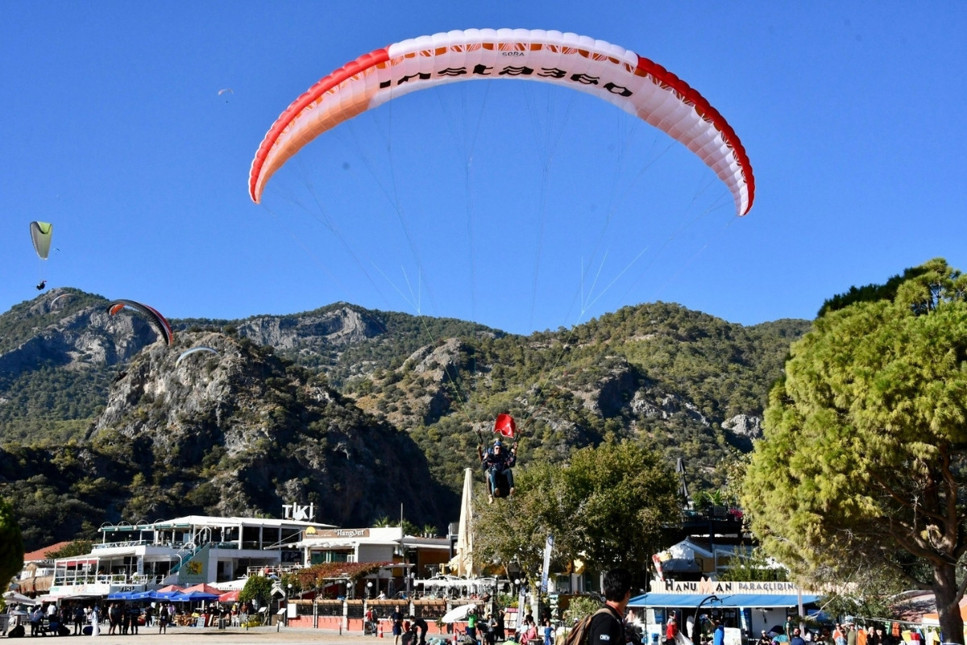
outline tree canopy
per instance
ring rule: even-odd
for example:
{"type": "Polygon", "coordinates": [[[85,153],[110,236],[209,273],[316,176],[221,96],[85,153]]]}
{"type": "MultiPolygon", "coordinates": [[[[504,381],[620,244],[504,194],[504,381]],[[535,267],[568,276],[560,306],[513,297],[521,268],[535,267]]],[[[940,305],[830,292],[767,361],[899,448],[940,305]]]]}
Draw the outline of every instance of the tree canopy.
{"type": "Polygon", "coordinates": [[[555,561],[563,565],[577,558],[603,569],[619,566],[646,571],[650,565],[651,554],[660,549],[661,525],[680,521],[676,478],[657,452],[640,442],[608,440],[600,445],[575,451],[565,467],[535,464],[515,474],[517,495],[512,499],[485,506],[476,519],[475,546],[485,558],[505,563],[515,563],[532,579],[540,569],[545,537],[550,533],[555,539],[555,561]]]}
{"type": "Polygon", "coordinates": [[[879,287],[867,287],[830,301],[808,334],[792,346],[784,378],[772,389],[764,422],[765,437],[756,444],[744,483],[743,506],[751,512],[752,528],[768,552],[790,566],[798,577],[854,583],[857,566],[901,574],[913,586],[931,588],[936,595],[945,640],[963,643],[963,624],[958,607],[967,581],[957,582],[957,566],[967,550],[967,472],[967,277],[937,258],[879,287]]]}
{"type": "Polygon", "coordinates": [[[0,498],[0,586],[5,591],[9,581],[23,569],[24,559],[24,546],[20,527],[14,515],[13,508],[7,500],[0,498]]]}

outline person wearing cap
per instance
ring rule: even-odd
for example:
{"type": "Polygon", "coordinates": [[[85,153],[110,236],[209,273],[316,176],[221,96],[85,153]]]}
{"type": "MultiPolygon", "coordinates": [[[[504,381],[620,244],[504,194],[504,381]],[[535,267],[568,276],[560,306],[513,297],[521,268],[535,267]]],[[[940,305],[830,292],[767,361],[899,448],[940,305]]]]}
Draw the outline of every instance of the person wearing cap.
{"type": "Polygon", "coordinates": [[[478,445],[478,455],[481,460],[481,465],[488,475],[489,497],[489,502],[492,503],[495,496],[499,496],[499,485],[498,478],[506,479],[510,497],[515,493],[512,469],[516,462],[516,444],[506,451],[501,440],[498,436],[492,448],[484,454],[478,445]]]}

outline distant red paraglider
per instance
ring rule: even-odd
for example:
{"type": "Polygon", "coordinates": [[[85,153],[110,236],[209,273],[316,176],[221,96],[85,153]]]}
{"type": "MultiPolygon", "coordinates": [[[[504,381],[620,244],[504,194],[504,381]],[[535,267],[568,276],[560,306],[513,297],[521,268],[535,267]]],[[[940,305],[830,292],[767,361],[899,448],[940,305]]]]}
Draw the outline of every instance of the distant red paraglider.
{"type": "Polygon", "coordinates": [[[132,300],[120,299],[112,302],[108,307],[108,311],[111,315],[115,315],[126,308],[131,308],[148,318],[149,322],[160,332],[167,345],[171,345],[173,341],[173,332],[169,323],[158,311],[149,306],[132,300]]]}

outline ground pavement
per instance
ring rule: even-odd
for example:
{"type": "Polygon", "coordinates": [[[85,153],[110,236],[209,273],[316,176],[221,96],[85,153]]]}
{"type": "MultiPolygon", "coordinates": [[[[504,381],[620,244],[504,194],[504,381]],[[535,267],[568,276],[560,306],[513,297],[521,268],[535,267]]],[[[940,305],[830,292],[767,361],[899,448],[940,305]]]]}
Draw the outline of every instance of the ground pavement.
{"type": "MultiPolygon", "coordinates": [[[[55,642],[78,642],[83,639],[97,638],[94,642],[106,645],[180,645],[252,645],[264,643],[284,643],[288,645],[394,645],[393,636],[381,639],[370,635],[364,636],[360,632],[340,634],[336,631],[310,628],[291,628],[270,626],[245,629],[238,627],[224,629],[185,627],[169,627],[166,634],[158,634],[157,628],[140,628],[138,635],[108,635],[103,632],[97,637],[85,636],[55,637],[55,642]]],[[[28,627],[26,639],[31,639],[28,627]]]]}

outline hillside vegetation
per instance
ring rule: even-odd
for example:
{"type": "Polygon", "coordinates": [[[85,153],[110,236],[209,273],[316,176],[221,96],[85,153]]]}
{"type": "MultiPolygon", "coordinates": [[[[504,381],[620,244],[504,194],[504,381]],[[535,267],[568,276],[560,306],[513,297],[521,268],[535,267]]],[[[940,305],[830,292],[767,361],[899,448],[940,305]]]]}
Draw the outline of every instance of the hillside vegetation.
{"type": "Polygon", "coordinates": [[[341,302],[301,314],[230,320],[171,320],[176,342],[168,348],[138,315],[107,315],[105,299],[75,290],[53,290],[0,315],[0,495],[11,499],[22,520],[26,547],[92,534],[99,524],[195,513],[279,515],[284,502],[315,503],[318,521],[349,527],[404,513],[408,522],[442,528],[456,519],[463,468],[476,466],[476,444],[491,440],[491,426],[498,411],[514,414],[521,432],[519,469],[531,462],[563,463],[575,448],[599,444],[607,435],[658,445],[670,463],[684,457],[693,487],[715,489],[725,483],[722,464],[748,451],[757,433],[769,386],[779,377],[789,344],[809,329],[807,321],[789,320],[744,327],[665,302],[629,307],[576,327],[521,337],[467,322],[368,310],[341,302]],[[195,353],[176,365],[182,351],[204,345],[219,352],[195,353]]]}

